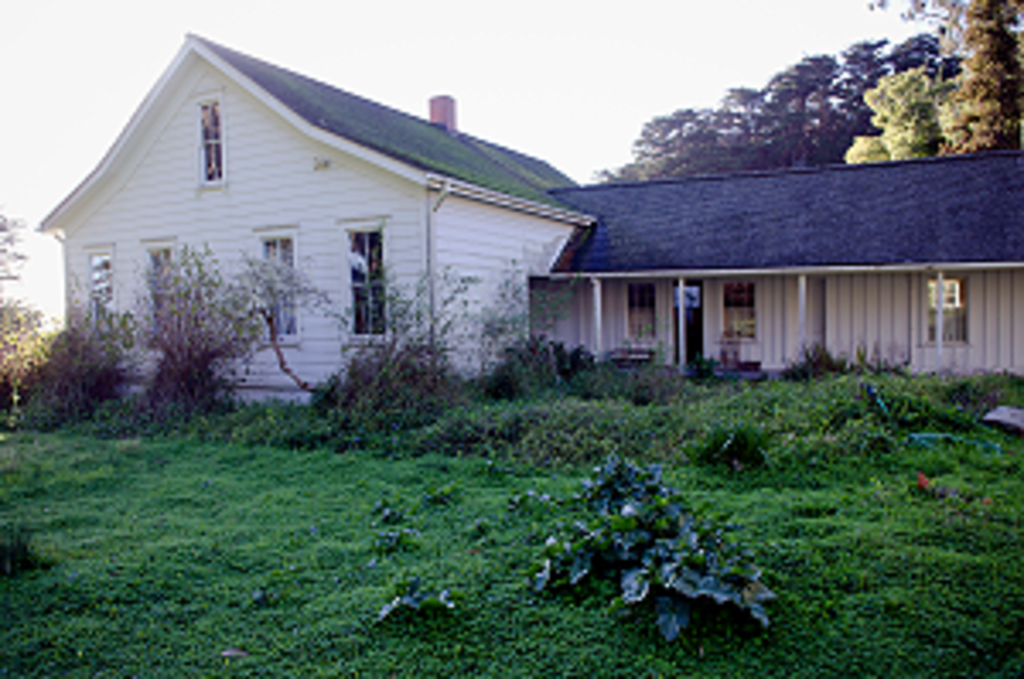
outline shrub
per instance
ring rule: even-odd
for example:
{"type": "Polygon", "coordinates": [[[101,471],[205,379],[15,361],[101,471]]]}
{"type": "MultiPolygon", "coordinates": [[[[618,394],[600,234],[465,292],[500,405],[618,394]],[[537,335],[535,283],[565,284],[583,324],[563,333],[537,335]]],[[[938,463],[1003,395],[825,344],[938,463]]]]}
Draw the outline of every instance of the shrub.
{"type": "Polygon", "coordinates": [[[784,379],[795,381],[806,381],[812,379],[818,379],[829,374],[844,374],[850,372],[851,368],[848,361],[841,356],[833,356],[824,345],[816,343],[808,347],[803,348],[799,359],[787,366],[783,373],[784,379]]]}
{"type": "Polygon", "coordinates": [[[68,316],[66,327],[55,335],[42,352],[38,364],[33,371],[25,420],[30,426],[46,429],[87,418],[103,403],[123,395],[132,376],[131,351],[134,345],[134,320],[131,315],[100,311],[97,315],[73,311],[68,316]]]}
{"type": "Polygon", "coordinates": [[[512,400],[538,395],[544,391],[568,383],[581,376],[593,372],[597,365],[595,358],[584,346],[578,346],[570,350],[561,342],[549,340],[542,335],[535,335],[509,345],[504,349],[503,357],[482,380],[483,389],[489,397],[501,400],[512,400]]]}
{"type": "Polygon", "coordinates": [[[156,365],[147,388],[148,406],[158,412],[182,411],[186,413],[210,411],[229,394],[232,386],[231,371],[238,362],[249,357],[261,336],[262,326],[259,318],[251,314],[240,291],[227,284],[220,275],[216,261],[208,250],[200,251],[184,247],[162,276],[148,287],[146,308],[152,322],[142,330],[146,347],[155,353],[156,365]]]}
{"type": "Polygon", "coordinates": [[[24,526],[16,525],[9,525],[0,528],[0,575],[11,577],[15,576],[22,572],[45,567],[50,565],[48,561],[38,555],[32,545],[31,533],[24,526]]]}
{"type": "Polygon", "coordinates": [[[16,409],[30,385],[30,380],[41,359],[44,340],[41,328],[42,316],[40,312],[13,301],[5,300],[0,303],[0,410],[16,409]]]}
{"type": "Polygon", "coordinates": [[[715,426],[695,449],[695,456],[699,461],[709,464],[724,464],[736,471],[748,468],[764,466],[767,462],[767,454],[771,439],[770,435],[760,427],[745,422],[729,425],[720,424],[715,426]]]}
{"type": "Polygon", "coordinates": [[[317,413],[333,412],[344,428],[350,431],[382,432],[412,428],[433,422],[446,410],[462,402],[465,396],[463,382],[451,367],[450,354],[458,344],[467,303],[464,295],[473,280],[454,277],[447,271],[435,290],[437,296],[433,303],[426,281],[422,280],[410,291],[395,285],[387,284],[385,332],[375,335],[364,344],[347,348],[346,367],[315,388],[312,402],[317,413]]]}

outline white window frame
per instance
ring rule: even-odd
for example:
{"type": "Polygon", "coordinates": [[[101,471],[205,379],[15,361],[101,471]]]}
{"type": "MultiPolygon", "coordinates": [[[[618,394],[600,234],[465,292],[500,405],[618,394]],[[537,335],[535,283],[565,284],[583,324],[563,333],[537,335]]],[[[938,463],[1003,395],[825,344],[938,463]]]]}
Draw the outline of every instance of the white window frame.
{"type": "MultiPolygon", "coordinates": [[[[943,276],[943,336],[943,345],[964,345],[969,344],[970,338],[969,307],[967,294],[968,286],[966,276],[943,276]],[[962,328],[963,336],[955,338],[948,337],[950,331],[958,326],[962,328]],[[961,314],[963,318],[958,324],[951,317],[957,313],[961,314]]],[[[936,342],[937,310],[937,299],[933,299],[933,286],[937,287],[937,278],[928,277],[925,284],[925,333],[926,344],[935,346],[936,342]]]]}
{"type": "Polygon", "coordinates": [[[657,327],[658,289],[657,284],[653,281],[627,281],[626,292],[627,336],[633,343],[656,343],[658,335],[657,327]],[[634,308],[631,304],[632,294],[634,287],[638,290],[642,287],[650,287],[651,297],[651,319],[649,325],[637,331],[634,325],[632,316],[634,308]]]}
{"type": "MultiPolygon", "coordinates": [[[[352,270],[353,264],[352,237],[357,234],[377,234],[379,238],[380,258],[380,266],[386,272],[386,238],[383,219],[367,223],[346,225],[344,232],[344,241],[347,271],[346,279],[352,314],[352,323],[350,327],[351,336],[357,338],[370,339],[387,335],[387,321],[386,280],[382,281],[381,286],[383,298],[380,302],[382,309],[382,315],[383,325],[379,332],[358,332],[356,326],[357,321],[356,296],[357,285],[353,280],[352,270]]],[[[372,288],[372,283],[366,283],[365,286],[372,288]]]]}
{"type": "MultiPolygon", "coordinates": [[[[255,256],[262,261],[266,259],[266,249],[268,243],[287,239],[291,241],[291,265],[296,268],[299,264],[299,235],[297,226],[273,226],[254,230],[258,238],[258,251],[255,256]]],[[[278,345],[298,345],[301,340],[301,319],[299,306],[293,302],[291,312],[294,333],[279,333],[277,339],[278,345]]]]}
{"type": "MultiPolygon", "coordinates": [[[[757,302],[758,298],[758,286],[756,281],[752,280],[726,280],[722,282],[721,290],[722,330],[722,336],[730,340],[745,342],[752,342],[757,340],[759,323],[758,322],[757,302]],[[752,317],[750,320],[753,325],[753,330],[749,335],[745,334],[732,334],[728,318],[726,309],[731,307],[726,307],[727,297],[727,286],[737,284],[748,285],[752,286],[752,306],[749,307],[752,311],[752,317]]],[[[738,308],[748,308],[748,307],[735,307],[738,308]]]]}
{"type": "Polygon", "coordinates": [[[195,99],[197,147],[197,176],[201,189],[219,189],[225,187],[227,180],[227,149],[224,98],[218,94],[195,99]],[[211,180],[207,178],[206,167],[207,167],[206,158],[207,142],[204,136],[203,107],[215,105],[217,110],[219,129],[219,137],[217,141],[220,152],[220,177],[211,180]]]}
{"type": "MultiPolygon", "coordinates": [[[[175,239],[170,239],[146,240],[141,241],[146,254],[144,277],[146,285],[151,286],[153,282],[153,266],[156,254],[163,252],[168,253],[167,258],[168,262],[172,264],[175,260],[175,239]]],[[[154,330],[157,330],[155,314],[155,308],[150,307],[149,311],[151,324],[154,330]]],[[[150,296],[150,302],[154,301],[150,296]]]]}
{"type": "Polygon", "coordinates": [[[105,257],[109,260],[109,296],[102,304],[103,311],[112,312],[117,308],[116,267],[115,249],[113,244],[89,246],[85,247],[87,283],[87,311],[94,316],[98,315],[101,305],[96,293],[96,287],[94,277],[94,258],[105,257]]]}

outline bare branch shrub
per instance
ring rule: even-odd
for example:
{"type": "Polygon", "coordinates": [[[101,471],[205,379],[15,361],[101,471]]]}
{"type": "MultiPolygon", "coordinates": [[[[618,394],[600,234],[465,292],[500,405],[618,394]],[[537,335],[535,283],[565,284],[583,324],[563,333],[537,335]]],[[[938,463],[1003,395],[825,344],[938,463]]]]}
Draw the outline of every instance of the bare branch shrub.
{"type": "Polygon", "coordinates": [[[307,391],[313,391],[313,385],[304,380],[289,367],[280,344],[280,338],[283,329],[277,326],[283,310],[292,313],[298,308],[318,308],[330,311],[330,301],[327,295],[310,281],[308,276],[297,267],[274,260],[262,259],[244,256],[244,268],[235,281],[239,296],[250,312],[260,319],[265,326],[266,334],[282,372],[295,382],[298,387],[307,391]]]}
{"type": "Polygon", "coordinates": [[[150,281],[147,306],[152,321],[144,331],[146,348],[155,353],[156,366],[147,389],[148,406],[159,412],[178,409],[187,413],[208,411],[229,395],[233,385],[232,372],[239,362],[250,358],[262,331],[262,321],[252,314],[237,286],[229,285],[221,276],[217,262],[208,249],[200,250],[184,247],[162,275],[150,281]]]}

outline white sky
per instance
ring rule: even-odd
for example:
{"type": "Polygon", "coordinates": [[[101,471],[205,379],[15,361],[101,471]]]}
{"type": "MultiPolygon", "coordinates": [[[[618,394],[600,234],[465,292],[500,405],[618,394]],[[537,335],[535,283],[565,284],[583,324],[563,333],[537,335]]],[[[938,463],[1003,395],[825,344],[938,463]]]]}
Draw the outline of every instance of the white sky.
{"type": "MultiPolygon", "coordinates": [[[[927,28],[900,20],[899,11],[869,11],[868,0],[520,0],[498,3],[479,0],[0,0],[0,102],[0,211],[35,227],[94,168],[190,32],[398,109],[426,117],[429,96],[445,93],[456,97],[459,129],[547,161],[579,182],[591,182],[596,171],[629,163],[631,147],[646,120],[682,108],[715,106],[729,87],[762,87],[772,75],[810,54],[833,54],[858,41],[885,37],[896,43],[927,28]]],[[[22,246],[31,258],[20,285],[5,292],[33,301],[50,313],[60,313],[60,251],[50,239],[34,237],[22,246]]]]}

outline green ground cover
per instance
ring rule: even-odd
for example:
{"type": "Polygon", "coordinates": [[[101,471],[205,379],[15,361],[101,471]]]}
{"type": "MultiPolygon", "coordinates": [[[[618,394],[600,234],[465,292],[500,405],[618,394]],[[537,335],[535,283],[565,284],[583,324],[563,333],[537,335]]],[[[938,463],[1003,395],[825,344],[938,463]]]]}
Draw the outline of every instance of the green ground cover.
{"type": "Polygon", "coordinates": [[[32,552],[43,564],[0,579],[0,676],[689,676],[1021,676],[1024,664],[1024,566],[1021,562],[1022,440],[977,425],[977,413],[998,402],[1024,406],[1022,382],[1000,378],[959,381],[875,377],[868,388],[853,376],[808,383],[690,385],[668,404],[558,399],[478,406],[451,412],[430,426],[361,443],[350,436],[340,444],[302,408],[264,405],[190,425],[189,432],[104,439],[82,433],[118,433],[109,420],[76,431],[0,433],[0,527],[29,529],[32,552]],[[703,512],[733,517],[776,599],[767,605],[771,625],[765,633],[700,618],[669,644],[657,633],[652,607],[609,610],[609,588],[598,580],[582,590],[533,592],[529,584],[548,537],[572,523],[581,509],[565,502],[610,452],[664,465],[665,479],[703,512]],[[454,609],[430,615],[397,611],[379,623],[378,612],[415,576],[428,591],[450,590],[454,609]],[[945,434],[945,438],[907,439],[920,432],[945,434]],[[304,427],[320,426],[315,438],[303,438],[304,427]]]}

